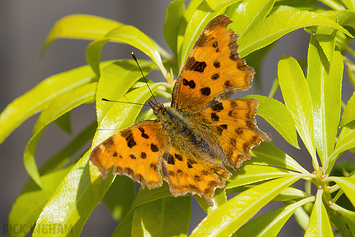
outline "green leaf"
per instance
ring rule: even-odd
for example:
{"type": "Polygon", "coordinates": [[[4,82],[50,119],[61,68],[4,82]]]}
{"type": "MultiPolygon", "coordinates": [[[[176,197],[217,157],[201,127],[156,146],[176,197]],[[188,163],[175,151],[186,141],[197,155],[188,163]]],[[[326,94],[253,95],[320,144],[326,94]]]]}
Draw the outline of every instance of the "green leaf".
{"type": "MultiPolygon", "coordinates": [[[[120,223],[115,230],[112,236],[131,236],[132,226],[133,217],[135,210],[146,205],[149,207],[149,204],[161,199],[165,199],[173,197],[169,190],[169,186],[165,181],[161,187],[153,189],[150,190],[146,188],[144,189],[141,188],[130,209],[130,210],[123,220],[120,223]]],[[[180,196],[178,199],[181,198],[180,196]]]]}
{"type": "Polygon", "coordinates": [[[333,202],[330,206],[331,208],[340,213],[343,217],[352,233],[355,233],[355,212],[345,209],[341,207],[334,203],[333,202]]]}
{"type": "Polygon", "coordinates": [[[284,189],[301,178],[298,176],[290,176],[269,181],[255,187],[249,189],[241,193],[224,204],[218,209],[209,214],[194,230],[190,236],[192,237],[201,236],[228,236],[232,234],[237,230],[271,200],[276,196],[284,189]]]}
{"type": "Polygon", "coordinates": [[[328,27],[318,26],[316,32],[313,36],[318,42],[326,58],[331,65],[333,62],[333,55],[335,48],[336,35],[337,31],[333,29],[328,27]]]}
{"type": "Polygon", "coordinates": [[[116,176],[114,181],[107,192],[104,198],[105,203],[109,210],[110,210],[113,217],[116,221],[122,220],[124,216],[128,213],[135,197],[136,196],[135,191],[135,184],[133,180],[128,177],[124,176],[116,176]]]}
{"type": "Polygon", "coordinates": [[[280,194],[273,199],[273,201],[283,201],[283,202],[292,200],[293,201],[297,199],[312,197],[313,197],[312,195],[306,192],[300,190],[296,188],[291,187],[287,187],[289,188],[284,189],[280,194]]]}
{"type": "Polygon", "coordinates": [[[65,235],[79,236],[86,221],[95,207],[99,202],[95,197],[90,180],[89,161],[89,152],[86,152],[84,156],[79,160],[61,182],[43,209],[36,223],[35,229],[33,231],[33,236],[43,236],[43,232],[48,234],[45,236],[57,236],[60,234],[60,227],[62,227],[65,235]],[[54,226],[59,232],[53,231],[48,232],[49,225],[54,226]]]}
{"type": "MultiPolygon", "coordinates": [[[[353,237],[352,232],[351,234],[351,229],[349,229],[345,220],[346,219],[345,216],[342,215],[342,212],[334,211],[336,210],[332,209],[336,204],[332,203],[330,204],[329,202],[329,205],[325,205],[326,210],[330,220],[331,220],[332,227],[336,229],[342,237],[353,237]]],[[[337,203],[339,200],[338,198],[337,203]]]]}
{"type": "Polygon", "coordinates": [[[227,180],[226,189],[228,189],[254,183],[287,176],[291,175],[295,175],[296,173],[289,171],[285,169],[275,167],[259,165],[250,165],[246,164],[239,168],[237,172],[233,172],[233,176],[229,179],[227,180]]]}
{"type": "Polygon", "coordinates": [[[278,75],[280,86],[285,103],[293,118],[296,124],[297,130],[306,147],[311,155],[314,162],[317,162],[317,157],[316,157],[314,140],[313,117],[312,104],[310,92],[305,78],[301,68],[297,62],[294,58],[290,57],[283,56],[279,62],[278,67],[278,75]]]}
{"type": "Polygon", "coordinates": [[[355,11],[355,1],[351,0],[342,0],[342,2],[346,7],[347,8],[350,10],[355,11]]]}
{"type": "MultiPolygon", "coordinates": [[[[0,143],[16,128],[24,121],[31,116],[46,108],[56,97],[70,90],[90,83],[97,80],[94,76],[94,74],[89,66],[84,66],[75,69],[51,76],[23,95],[19,97],[9,104],[0,115],[0,128],[0,143]]],[[[99,65],[103,67],[111,62],[104,62],[99,65]]]]}
{"type": "Polygon", "coordinates": [[[191,197],[181,197],[177,198],[173,197],[168,197],[154,201],[136,208],[134,212],[132,226],[132,236],[187,236],[189,224],[191,216],[191,197]]]}
{"type": "Polygon", "coordinates": [[[340,31],[346,34],[351,37],[351,34],[341,26],[330,19],[329,18],[317,13],[305,11],[298,11],[286,11],[274,13],[258,24],[241,37],[239,41],[239,53],[242,58],[257,50],[266,46],[270,44],[280,38],[284,35],[297,29],[312,26],[323,26],[332,28],[340,31]]]}
{"type": "Polygon", "coordinates": [[[268,237],[277,236],[277,235],[286,222],[298,208],[305,204],[314,200],[311,196],[310,198],[306,198],[293,204],[282,207],[267,213],[259,217],[252,220],[243,226],[236,232],[234,236],[238,237],[238,236],[242,237],[246,236],[263,237],[268,237]]]}
{"type": "Polygon", "coordinates": [[[96,121],[94,121],[85,128],[64,147],[46,162],[39,170],[39,172],[41,176],[52,172],[62,168],[63,167],[69,162],[71,157],[77,152],[93,137],[97,127],[97,125],[96,121]]]}
{"type": "Polygon", "coordinates": [[[144,189],[140,188],[139,192],[131,207],[130,211],[132,211],[136,208],[142,205],[164,198],[173,197],[169,189],[169,185],[165,182],[163,182],[163,184],[161,187],[152,189],[150,190],[146,188],[144,189]]]}
{"type": "Polygon", "coordinates": [[[284,138],[288,142],[295,147],[299,148],[297,139],[297,135],[295,127],[295,123],[290,113],[287,109],[286,106],[279,101],[275,99],[269,97],[258,95],[248,95],[242,98],[252,98],[256,99],[261,103],[258,107],[258,115],[262,117],[280,133],[284,138]]]}
{"type": "MultiPolygon", "coordinates": [[[[112,102],[102,101],[101,98],[109,99],[110,100],[119,101],[121,97],[125,95],[130,88],[142,77],[141,73],[134,60],[120,60],[113,63],[102,69],[101,77],[98,84],[96,98],[96,106],[98,125],[100,123],[104,116],[111,107],[118,103],[112,102]]],[[[151,62],[143,61],[139,61],[142,70],[145,75],[148,75],[155,65],[151,62]]]]}
{"type": "Polygon", "coordinates": [[[330,175],[329,180],[336,182],[339,185],[341,189],[346,195],[351,202],[354,207],[355,205],[355,178],[353,177],[339,177],[331,176],[330,175]]]}
{"type": "Polygon", "coordinates": [[[183,16],[185,12],[185,9],[184,0],[174,0],[169,4],[167,9],[166,12],[165,20],[163,28],[163,33],[166,41],[175,56],[176,59],[177,57],[177,42],[178,38],[179,28],[181,24],[181,21],[183,21],[183,16]]]}
{"type": "Polygon", "coordinates": [[[31,180],[27,183],[22,192],[18,197],[13,205],[9,215],[8,226],[14,226],[19,224],[23,227],[23,231],[16,235],[12,235],[11,231],[9,232],[9,236],[17,236],[17,237],[24,236],[31,230],[46,203],[53,194],[60,182],[68,173],[72,166],[67,167],[67,168],[60,170],[41,176],[40,179],[42,184],[42,188],[39,188],[35,182],[31,180]]]}
{"type": "Polygon", "coordinates": [[[254,147],[251,152],[252,160],[245,163],[249,163],[261,165],[267,165],[291,170],[300,172],[306,174],[310,173],[300,165],[294,159],[278,148],[271,143],[267,142],[262,142],[258,147],[254,147]]]}
{"type": "Polygon", "coordinates": [[[354,11],[344,10],[340,10],[336,12],[336,16],[337,22],[341,25],[345,26],[349,26],[355,29],[355,13],[354,11]]]}
{"type": "Polygon", "coordinates": [[[39,175],[34,157],[37,144],[38,140],[42,133],[49,123],[55,120],[59,117],[76,107],[84,103],[93,102],[96,90],[97,83],[93,83],[77,88],[75,88],[57,97],[42,113],[39,117],[34,127],[33,134],[25,149],[24,154],[24,163],[25,167],[31,178],[33,178],[36,183],[41,186],[39,175]]]}
{"type": "Polygon", "coordinates": [[[325,169],[324,171],[325,173],[329,173],[336,161],[336,160],[341,153],[347,150],[351,149],[355,147],[355,121],[352,121],[343,127],[341,131],[335,148],[333,152],[327,161],[328,162],[325,166],[324,164],[325,169]]]}
{"type": "Polygon", "coordinates": [[[315,204],[313,208],[307,228],[304,236],[308,237],[309,236],[332,236],[333,231],[332,230],[329,218],[327,214],[327,212],[322,201],[322,198],[323,190],[318,190],[317,192],[315,204]]]}
{"type": "Polygon", "coordinates": [[[355,120],[355,91],[347,103],[344,109],[344,112],[343,112],[340,126],[342,127],[355,120]]]}
{"type": "Polygon", "coordinates": [[[113,29],[123,24],[106,18],[96,16],[88,15],[70,15],[62,18],[55,23],[46,39],[44,44],[41,50],[42,55],[51,42],[58,38],[65,38],[82,39],[93,40],[101,38],[108,32],[113,29]]]}
{"type": "Polygon", "coordinates": [[[226,14],[230,16],[233,21],[228,27],[232,29],[241,37],[247,32],[251,30],[254,26],[264,19],[269,13],[273,6],[276,0],[251,0],[249,1],[244,1],[240,3],[234,4],[238,7],[232,12],[228,7],[226,14]]]}
{"type": "Polygon", "coordinates": [[[214,205],[212,206],[211,206],[207,203],[205,198],[201,197],[196,194],[194,196],[199,205],[204,211],[204,212],[208,214],[219,208],[221,205],[227,202],[227,198],[225,189],[219,189],[219,188],[215,190],[215,195],[213,196],[212,201],[214,205]]]}
{"type": "Polygon", "coordinates": [[[89,65],[90,65],[92,69],[95,73],[98,79],[100,76],[100,70],[99,66],[100,62],[102,49],[103,45],[107,43],[109,40],[109,38],[104,38],[93,41],[89,44],[86,50],[86,60],[88,64],[89,65]]]}
{"type": "Polygon", "coordinates": [[[167,72],[162,62],[159,52],[157,44],[145,34],[139,30],[135,27],[130,25],[122,25],[107,33],[105,37],[110,39],[110,41],[128,44],[140,50],[144,53],[148,55],[158,66],[164,77],[166,78],[168,77],[167,72]]]}
{"type": "Polygon", "coordinates": [[[61,129],[62,129],[69,134],[73,133],[72,132],[71,122],[70,117],[71,119],[70,112],[69,112],[56,119],[55,122],[61,129]]]}
{"type": "Polygon", "coordinates": [[[180,68],[183,66],[187,59],[188,55],[192,49],[193,46],[202,32],[205,26],[215,17],[223,13],[228,6],[232,4],[241,1],[239,0],[225,0],[221,1],[217,0],[205,0],[201,2],[201,3],[194,12],[189,20],[184,33],[184,37],[182,39],[181,48],[178,48],[178,54],[181,57],[178,59],[179,67],[180,68]]]}
{"type": "MultiPolygon", "coordinates": [[[[256,72],[260,72],[261,70],[262,65],[263,61],[273,46],[275,44],[271,44],[259,50],[252,53],[245,57],[245,59],[248,65],[253,67],[256,72]]],[[[256,73],[254,76],[254,86],[257,88],[255,89],[262,88],[262,75],[259,74],[261,73],[256,73]]],[[[269,94],[269,98],[273,96],[269,94]]],[[[278,85],[277,83],[277,87],[278,89],[278,85]]]]}
{"type": "Polygon", "coordinates": [[[333,63],[330,64],[314,36],[312,36],[310,41],[308,53],[308,65],[307,80],[312,100],[315,143],[321,162],[324,163],[334,149],[340,119],[341,105],[341,87],[343,68],[344,67],[341,53],[338,51],[333,52],[334,58],[333,63]]]}

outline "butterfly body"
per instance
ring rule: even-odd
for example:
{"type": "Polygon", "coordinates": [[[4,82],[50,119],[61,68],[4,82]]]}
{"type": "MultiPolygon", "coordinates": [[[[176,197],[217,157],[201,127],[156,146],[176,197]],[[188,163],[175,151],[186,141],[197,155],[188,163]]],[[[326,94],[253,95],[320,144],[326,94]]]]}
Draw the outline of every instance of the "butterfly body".
{"type": "Polygon", "coordinates": [[[237,52],[237,37],[232,30],[224,29],[231,21],[228,17],[222,15],[213,19],[206,27],[195,44],[174,86],[171,107],[166,107],[159,103],[149,101],[157,120],[142,121],[112,136],[93,149],[90,158],[93,164],[97,166],[103,177],[107,177],[109,171],[113,166],[113,174],[127,175],[135,181],[140,182],[143,187],[153,188],[162,186],[163,179],[169,183],[171,193],[176,196],[188,193],[197,194],[204,197],[209,205],[213,205],[212,199],[215,189],[225,187],[225,182],[222,178],[228,178],[232,175],[223,165],[235,170],[241,166],[243,161],[250,159],[250,149],[263,141],[268,141],[270,137],[257,128],[255,117],[257,110],[258,102],[253,99],[230,99],[231,95],[238,90],[246,90],[251,86],[254,70],[245,64],[245,60],[241,60],[237,52]],[[214,159],[220,159],[224,165],[214,159]]]}

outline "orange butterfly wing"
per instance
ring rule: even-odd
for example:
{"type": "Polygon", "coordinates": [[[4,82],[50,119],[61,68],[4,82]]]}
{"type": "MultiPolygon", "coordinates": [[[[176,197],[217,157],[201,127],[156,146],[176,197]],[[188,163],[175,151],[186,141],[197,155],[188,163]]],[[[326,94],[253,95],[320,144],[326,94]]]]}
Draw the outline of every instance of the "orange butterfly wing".
{"type": "Polygon", "coordinates": [[[229,98],[229,96],[238,90],[246,90],[251,86],[253,77],[255,73],[254,69],[246,65],[245,60],[241,60],[237,51],[238,47],[237,40],[238,36],[231,30],[227,30],[225,27],[232,22],[226,15],[221,15],[214,18],[205,28],[196,42],[176,82],[173,92],[172,107],[191,111],[195,111],[205,107],[210,102],[215,98],[219,96],[225,98],[229,98]]]}
{"type": "Polygon", "coordinates": [[[169,184],[171,193],[175,196],[182,195],[189,193],[196,194],[205,198],[209,205],[213,206],[212,198],[214,194],[215,188],[225,188],[225,182],[219,175],[223,176],[225,178],[229,178],[232,174],[224,168],[222,164],[216,163],[211,164],[195,157],[186,154],[182,151],[177,149],[174,147],[170,147],[163,156],[162,163],[162,173],[164,178],[169,184]]]}
{"type": "Polygon", "coordinates": [[[90,159],[93,164],[98,167],[104,179],[108,177],[108,173],[113,165],[113,174],[127,175],[132,178],[132,180],[139,182],[143,187],[147,185],[148,189],[162,186],[162,180],[160,172],[160,158],[165,152],[167,145],[167,138],[165,133],[162,129],[159,121],[155,120],[153,121],[143,121],[136,124],[108,138],[94,149],[91,154],[90,159]]]}
{"type": "Polygon", "coordinates": [[[193,113],[190,118],[197,124],[199,120],[209,124],[210,132],[218,141],[223,150],[223,154],[218,158],[222,159],[223,163],[229,167],[235,170],[242,165],[242,162],[250,159],[250,151],[252,147],[259,145],[261,141],[270,141],[269,136],[257,128],[255,117],[257,111],[258,101],[254,99],[236,99],[234,100],[222,100],[224,101],[214,100],[211,104],[211,106],[199,112],[193,113]]]}

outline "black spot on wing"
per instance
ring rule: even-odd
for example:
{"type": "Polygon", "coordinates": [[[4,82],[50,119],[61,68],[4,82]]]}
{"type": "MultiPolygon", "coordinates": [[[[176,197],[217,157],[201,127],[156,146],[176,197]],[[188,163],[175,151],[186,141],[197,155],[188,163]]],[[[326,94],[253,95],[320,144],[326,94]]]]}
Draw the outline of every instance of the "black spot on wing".
{"type": "Polygon", "coordinates": [[[177,160],[182,161],[183,160],[182,156],[176,153],[174,155],[177,160]]]}
{"type": "Polygon", "coordinates": [[[200,90],[202,94],[202,95],[209,96],[211,94],[211,90],[210,87],[203,87],[205,88],[201,88],[201,90],[200,90]]]}
{"type": "Polygon", "coordinates": [[[215,113],[211,113],[211,119],[214,121],[219,121],[219,116],[215,113]]]}
{"type": "Polygon", "coordinates": [[[219,112],[224,109],[223,104],[220,102],[213,104],[211,107],[213,111],[219,112]]]}
{"type": "Polygon", "coordinates": [[[146,154],[145,152],[141,152],[141,156],[139,156],[143,159],[145,159],[147,155],[146,154]]]}
{"type": "Polygon", "coordinates": [[[150,148],[152,152],[158,152],[159,150],[158,146],[152,143],[150,148]]]}
{"type": "Polygon", "coordinates": [[[134,154],[130,154],[130,158],[132,159],[136,159],[136,156],[134,154]]]}
{"type": "Polygon", "coordinates": [[[150,138],[149,137],[145,132],[144,128],[140,127],[139,126],[139,130],[141,131],[141,136],[146,139],[150,138]]]}
{"type": "Polygon", "coordinates": [[[131,148],[136,145],[136,143],[133,137],[133,136],[132,132],[130,135],[126,137],[127,144],[129,148],[131,148]]]}
{"type": "Polygon", "coordinates": [[[170,164],[174,165],[175,164],[174,157],[170,154],[169,154],[165,157],[164,157],[167,161],[168,164],[170,164]]]}
{"type": "Polygon", "coordinates": [[[217,74],[213,74],[211,77],[212,80],[215,80],[219,78],[220,77],[219,73],[215,73],[217,74]]]}
{"type": "Polygon", "coordinates": [[[200,62],[201,61],[196,61],[194,57],[190,57],[192,58],[188,58],[186,63],[187,67],[187,70],[200,72],[201,73],[203,72],[207,65],[206,63],[202,61],[200,62]]]}
{"type": "Polygon", "coordinates": [[[192,80],[188,81],[188,80],[184,78],[183,81],[183,85],[188,86],[192,89],[194,89],[196,86],[195,82],[192,80]]]}
{"type": "Polygon", "coordinates": [[[213,63],[213,64],[215,68],[219,68],[220,66],[220,62],[216,61],[213,63]]]}
{"type": "Polygon", "coordinates": [[[193,168],[193,166],[192,165],[197,163],[197,162],[191,159],[188,159],[187,163],[188,167],[189,168],[193,168]]]}
{"type": "Polygon", "coordinates": [[[150,168],[156,171],[157,171],[157,164],[155,163],[151,163],[150,166],[150,168]]]}
{"type": "Polygon", "coordinates": [[[226,124],[222,124],[218,126],[221,127],[223,129],[227,129],[228,127],[228,125],[226,124]]]}

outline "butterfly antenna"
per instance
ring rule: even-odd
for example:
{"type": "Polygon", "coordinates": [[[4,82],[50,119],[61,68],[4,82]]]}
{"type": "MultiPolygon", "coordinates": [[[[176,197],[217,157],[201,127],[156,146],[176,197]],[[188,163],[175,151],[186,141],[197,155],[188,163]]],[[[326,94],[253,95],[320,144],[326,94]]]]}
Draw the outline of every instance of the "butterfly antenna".
{"type": "Polygon", "coordinates": [[[131,54],[133,58],[137,64],[138,67],[142,75],[149,90],[152,96],[155,101],[156,105],[158,103],[154,95],[153,94],[151,89],[147,81],[146,77],[145,77],[141,68],[137,60],[137,58],[136,58],[134,53],[132,52],[131,54]]]}
{"type": "Polygon", "coordinates": [[[102,101],[111,102],[125,103],[138,105],[143,106],[147,106],[147,105],[139,103],[125,101],[121,101],[111,100],[104,98],[100,98],[102,101]]]}

